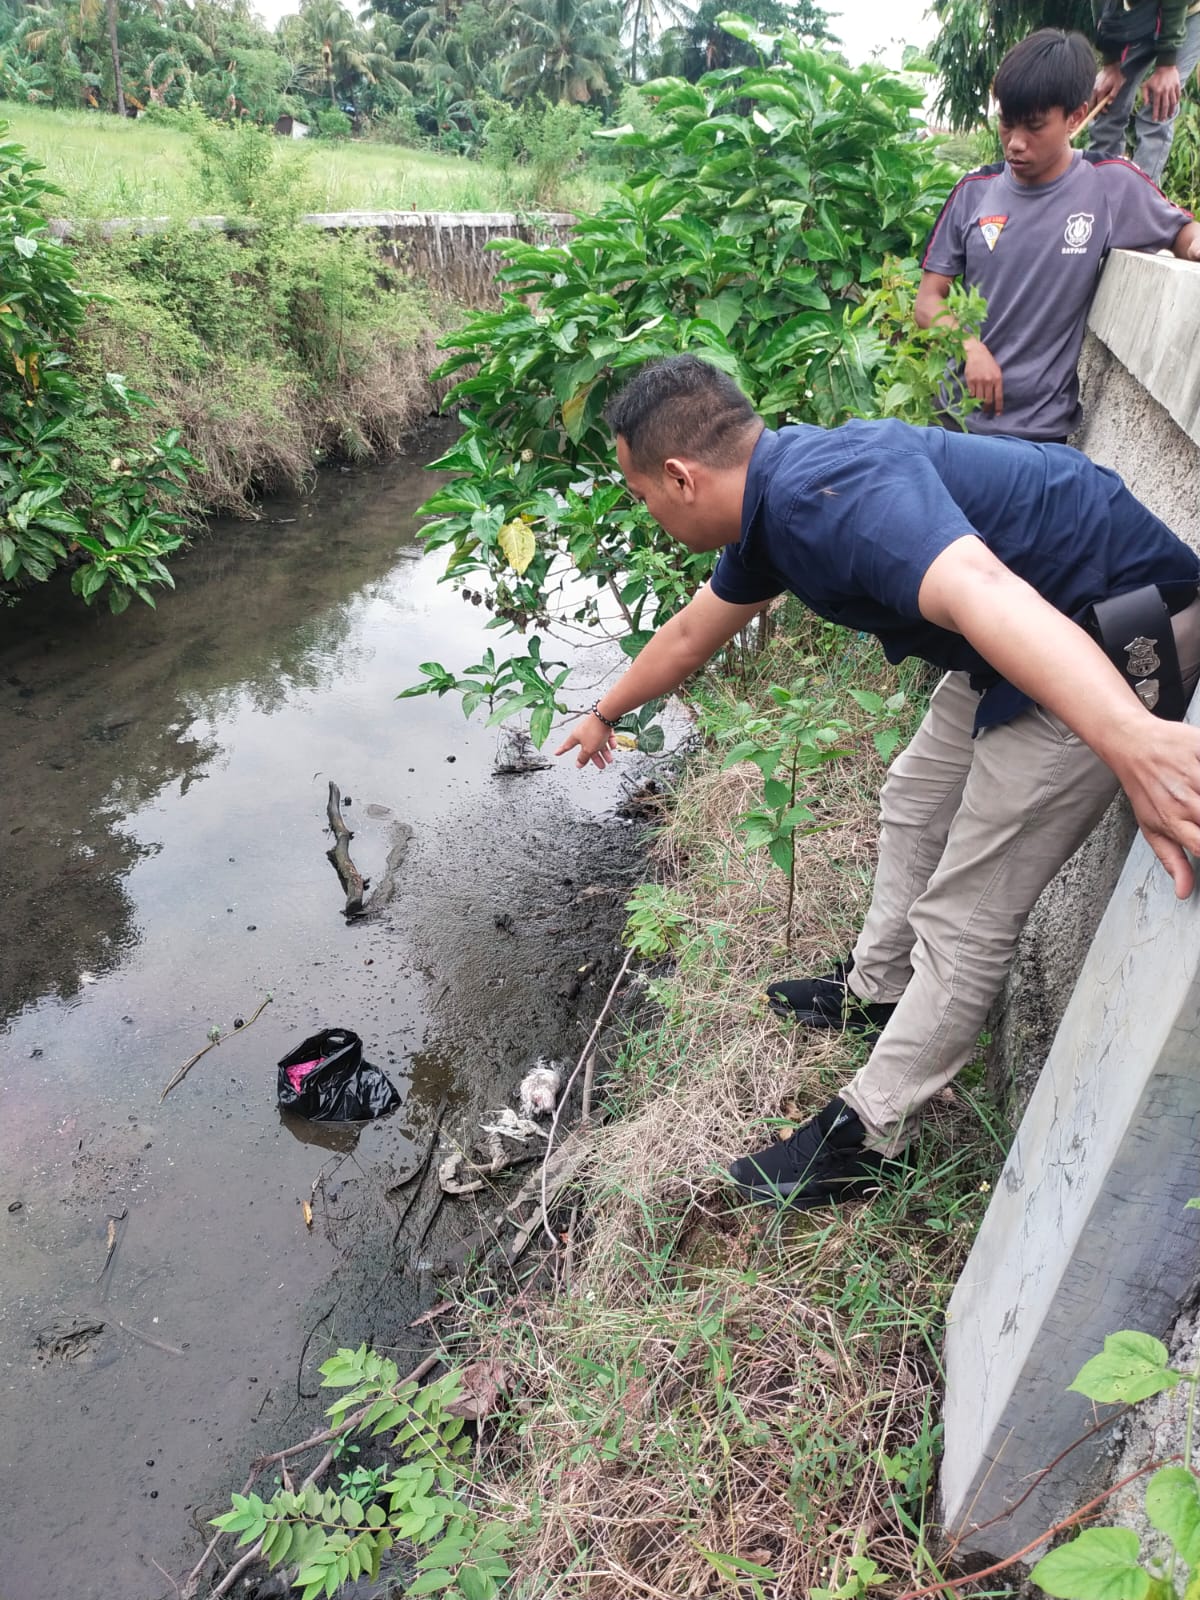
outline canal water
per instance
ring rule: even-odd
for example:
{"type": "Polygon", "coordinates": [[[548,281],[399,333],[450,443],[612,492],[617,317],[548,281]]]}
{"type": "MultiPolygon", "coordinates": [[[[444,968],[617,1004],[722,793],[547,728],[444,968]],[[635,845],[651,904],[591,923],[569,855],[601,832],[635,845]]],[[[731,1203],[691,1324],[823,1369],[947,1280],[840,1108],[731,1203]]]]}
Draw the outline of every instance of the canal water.
{"type": "MultiPolygon", "coordinates": [[[[578,773],[571,763],[520,776],[496,776],[497,730],[464,720],[457,698],[394,699],[429,658],[462,669],[499,635],[483,630],[489,615],[436,582],[441,563],[415,543],[415,510],[433,482],[411,459],[365,473],[326,473],[309,496],[266,504],[261,522],[215,525],[176,566],[178,592],[114,618],[57,593],[34,594],[0,615],[0,877],[5,923],[0,959],[0,1588],[4,1600],[148,1600],[167,1593],[201,1550],[204,1520],[225,1506],[254,1455],[306,1437],[322,1412],[317,1365],[337,1345],[369,1340],[405,1359],[420,1339],[407,1325],[438,1296],[436,1261],[478,1222],[467,1201],[440,1201],[432,1181],[411,1182],[440,1124],[442,1153],[502,1104],[536,1056],[575,1059],[613,973],[622,902],[638,866],[639,838],[618,807],[634,772],[578,773]],[[307,1035],[324,1026],[352,1027],[404,1096],[400,1110],[356,1135],[282,1116],[275,1105],[275,1061],[307,1035]],[[385,891],[375,914],[347,925],[324,831],[328,780],[342,786],[357,865],[385,891]],[[216,1026],[224,1036],[164,1101],[162,1087],[216,1026]],[[274,995],[252,1028],[231,1028],[274,995]]],[[[577,697],[614,661],[589,651],[577,697]]],[[[436,431],[418,446],[426,460],[445,446],[436,431]]]]}

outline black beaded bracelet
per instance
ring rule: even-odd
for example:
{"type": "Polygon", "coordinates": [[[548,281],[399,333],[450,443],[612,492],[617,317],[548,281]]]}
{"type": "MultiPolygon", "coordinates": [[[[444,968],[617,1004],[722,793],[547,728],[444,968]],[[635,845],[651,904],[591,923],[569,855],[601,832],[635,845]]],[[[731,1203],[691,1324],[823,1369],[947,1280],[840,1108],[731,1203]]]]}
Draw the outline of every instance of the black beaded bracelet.
{"type": "Polygon", "coordinates": [[[598,708],[598,700],[589,709],[589,714],[596,717],[599,720],[609,729],[615,731],[619,723],[619,719],[615,720],[609,719],[600,712],[598,708]]]}

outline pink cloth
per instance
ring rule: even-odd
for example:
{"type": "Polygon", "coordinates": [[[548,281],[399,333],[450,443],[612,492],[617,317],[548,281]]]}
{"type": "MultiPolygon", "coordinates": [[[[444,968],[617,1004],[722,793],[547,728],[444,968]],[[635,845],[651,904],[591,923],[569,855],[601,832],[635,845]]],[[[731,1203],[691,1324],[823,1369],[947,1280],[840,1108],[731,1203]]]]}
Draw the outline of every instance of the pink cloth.
{"type": "Polygon", "coordinates": [[[319,1058],[314,1060],[289,1066],[286,1070],[286,1074],[289,1084],[295,1092],[299,1092],[304,1080],[313,1070],[319,1066],[324,1058],[319,1058]]]}

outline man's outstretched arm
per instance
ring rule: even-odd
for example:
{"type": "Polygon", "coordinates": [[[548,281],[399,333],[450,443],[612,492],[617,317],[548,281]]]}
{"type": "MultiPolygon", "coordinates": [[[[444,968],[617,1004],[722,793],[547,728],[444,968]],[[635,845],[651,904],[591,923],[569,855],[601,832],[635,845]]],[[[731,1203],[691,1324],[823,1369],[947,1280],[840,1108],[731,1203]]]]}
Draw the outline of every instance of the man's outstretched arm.
{"type": "Polygon", "coordinates": [[[1194,886],[1194,873],[1184,851],[1200,855],[1200,729],[1156,718],[1143,707],[1094,640],[1001,563],[978,538],[966,536],[947,547],[928,568],[918,594],[919,609],[929,621],[963,635],[1002,676],[1060,718],[1108,764],[1129,797],[1140,827],[1161,863],[1172,876],[1178,897],[1187,898],[1194,886]]]}
{"type": "MultiPolygon", "coordinates": [[[[651,700],[672,692],[763,609],[763,604],[735,605],[720,599],[706,582],[685,608],[659,628],[622,676],[602,696],[597,707],[611,722],[651,700]]],[[[601,770],[612,759],[613,733],[601,720],[589,714],[576,723],[555,755],[578,749],[577,766],[583,767],[590,761],[601,770]]]]}

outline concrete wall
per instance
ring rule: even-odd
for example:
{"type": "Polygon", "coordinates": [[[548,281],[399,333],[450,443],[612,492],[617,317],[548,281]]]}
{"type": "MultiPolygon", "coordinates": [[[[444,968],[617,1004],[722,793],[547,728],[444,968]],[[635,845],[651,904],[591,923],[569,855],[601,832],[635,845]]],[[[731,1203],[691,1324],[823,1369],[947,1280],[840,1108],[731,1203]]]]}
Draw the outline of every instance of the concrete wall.
{"type": "MultiPolygon", "coordinates": [[[[1115,252],[1109,261],[1092,310],[1080,368],[1086,422],[1073,442],[1096,462],[1120,472],[1132,491],[1182,537],[1200,550],[1200,266],[1165,256],[1115,252]]],[[[993,1015],[990,1073],[993,1088],[1015,1124],[1032,1092],[1094,933],[1122,867],[1134,830],[1131,812],[1122,798],[1116,802],[1100,827],[1047,888],[1029,920],[1006,989],[993,1015]]]]}
{"type": "MultiPolygon", "coordinates": [[[[1092,1412],[1066,1385],[1107,1334],[1127,1326],[1168,1338],[1176,1365],[1192,1365],[1200,1338],[1200,1248],[1186,1198],[1200,1192],[1196,1129],[1200,1122],[1200,914],[1195,900],[1180,905],[1142,842],[1129,852],[1135,829],[1126,803],[1118,801],[1094,835],[1046,890],[1028,923],[1009,983],[993,1014],[992,1076],[1014,1123],[1025,1117],[948,1314],[946,1446],[942,1477],[943,1513],[970,1549],[1002,1554],[1029,1542],[1101,1487],[1181,1448],[1184,1390],[1139,1406],[1121,1439],[1105,1433],[1085,1443],[1043,1481],[1038,1470],[1084,1433],[1092,1412]],[[1012,1352],[1017,1329],[1029,1347],[1012,1352]]],[[[1121,252],[1110,260],[1094,305],[1081,365],[1086,422],[1074,443],[1094,460],[1121,473],[1134,494],[1200,550],[1200,266],[1121,252]]],[[[1104,1514],[1138,1529],[1145,1550],[1156,1544],[1142,1512],[1142,1479],[1104,1514]]]]}
{"type": "MultiPolygon", "coordinates": [[[[502,262],[488,244],[497,239],[516,238],[526,242],[559,243],[568,237],[577,220],[568,213],[550,213],[520,216],[509,213],[459,213],[384,211],[310,214],[301,219],[305,224],[331,231],[365,231],[377,235],[383,256],[441,295],[478,308],[499,303],[495,276],[502,262]]],[[[97,226],[106,237],[124,231],[144,232],[165,231],[174,221],[167,217],[113,219],[97,226]]],[[[191,219],[189,226],[234,232],[242,226],[218,215],[191,219]]],[[[57,238],[68,239],[89,225],[54,218],[49,229],[57,238]]]]}

